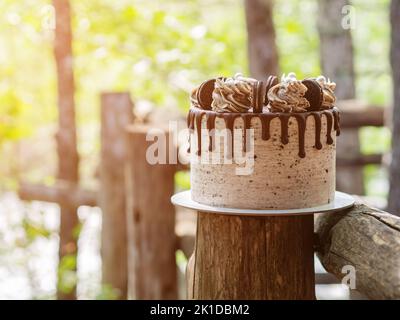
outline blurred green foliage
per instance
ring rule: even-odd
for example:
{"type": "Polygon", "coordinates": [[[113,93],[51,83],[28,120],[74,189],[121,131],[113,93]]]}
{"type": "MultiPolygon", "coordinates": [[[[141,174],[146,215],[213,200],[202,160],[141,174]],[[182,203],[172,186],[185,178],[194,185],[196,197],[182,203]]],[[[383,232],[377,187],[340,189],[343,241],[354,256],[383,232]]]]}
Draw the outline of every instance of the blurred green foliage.
{"type": "MultiPolygon", "coordinates": [[[[188,94],[193,86],[204,79],[219,75],[229,75],[239,72],[247,73],[246,31],[242,1],[238,0],[156,0],[152,1],[136,0],[97,0],[85,1],[71,0],[73,11],[73,20],[77,110],[80,142],[79,147],[83,158],[98,151],[98,134],[94,133],[87,140],[87,132],[94,129],[98,131],[99,91],[131,90],[135,101],[148,101],[157,106],[175,106],[184,112],[188,107],[188,94]]],[[[33,133],[38,128],[55,123],[57,115],[56,100],[56,78],[52,50],[54,15],[49,0],[1,0],[0,11],[3,17],[0,21],[0,145],[33,133]]],[[[352,0],[356,13],[356,27],[353,32],[357,81],[357,98],[372,103],[389,104],[391,100],[391,82],[388,56],[389,44],[388,0],[352,0]]],[[[318,34],[316,28],[317,0],[276,0],[274,15],[282,74],[293,70],[301,77],[320,74],[318,34]]],[[[384,131],[366,129],[361,135],[364,152],[376,152],[389,146],[389,135],[384,131]]]]}

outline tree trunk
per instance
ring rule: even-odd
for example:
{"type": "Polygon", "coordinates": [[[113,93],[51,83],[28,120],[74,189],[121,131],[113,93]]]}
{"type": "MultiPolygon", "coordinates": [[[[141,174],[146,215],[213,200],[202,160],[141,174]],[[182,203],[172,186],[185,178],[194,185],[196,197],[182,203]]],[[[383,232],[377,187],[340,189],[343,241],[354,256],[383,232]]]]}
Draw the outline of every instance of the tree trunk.
{"type": "MultiPolygon", "coordinates": [[[[350,29],[342,27],[342,22],[345,17],[342,12],[342,8],[350,3],[348,0],[319,0],[318,24],[318,28],[320,39],[320,53],[322,73],[333,81],[337,83],[336,94],[339,99],[353,99],[355,96],[355,79],[353,59],[353,50],[352,39],[350,29]]],[[[364,189],[363,172],[362,168],[342,167],[337,172],[337,189],[344,192],[355,194],[364,194],[364,189]]],[[[338,155],[349,159],[359,157],[360,153],[360,145],[359,141],[358,128],[342,130],[342,136],[338,142],[337,147],[337,151],[338,155]]]]}
{"type": "Polygon", "coordinates": [[[110,93],[101,95],[101,153],[100,186],[99,203],[102,210],[102,280],[103,284],[108,285],[119,291],[119,299],[127,299],[128,272],[127,251],[127,233],[125,173],[124,168],[127,158],[126,127],[133,123],[133,105],[131,101],[129,93],[110,93]]]}
{"type": "Polygon", "coordinates": [[[391,25],[392,29],[391,36],[391,59],[393,83],[393,109],[392,140],[392,157],[390,168],[390,187],[388,207],[388,211],[392,213],[400,216],[400,0],[392,0],[391,7],[391,25]]]}
{"type": "MultiPolygon", "coordinates": [[[[135,125],[128,129],[128,150],[129,154],[128,169],[128,218],[129,256],[129,292],[132,298],[139,299],[177,299],[177,280],[175,256],[176,247],[175,224],[175,209],[169,200],[174,193],[174,177],[176,170],[176,165],[165,163],[150,163],[146,153],[153,142],[146,139],[151,127],[135,125]]],[[[165,151],[168,155],[168,143],[169,135],[167,131],[161,130],[161,137],[156,141],[160,147],[157,152],[159,157],[166,156],[165,151]]]]}
{"type": "Polygon", "coordinates": [[[189,299],[288,299],[315,299],[315,282],[313,248],[313,215],[290,217],[241,217],[198,212],[197,230],[195,246],[195,251],[189,261],[187,270],[188,292],[189,299]]]}
{"type": "MultiPolygon", "coordinates": [[[[79,159],[77,149],[77,143],[75,117],[74,86],[72,42],[71,19],[70,5],[68,0],[53,0],[56,14],[56,24],[54,50],[57,70],[58,90],[59,131],[56,136],[57,140],[58,166],[58,178],[69,182],[78,183],[78,171],[79,159]]],[[[64,204],[60,205],[60,236],[59,253],[61,266],[65,256],[72,257],[77,255],[77,238],[74,232],[79,223],[77,215],[77,207],[73,205],[64,204]]],[[[76,284],[71,286],[64,281],[69,271],[76,272],[76,266],[70,270],[65,270],[59,267],[58,288],[58,299],[75,299],[76,284]]]]}
{"type": "Polygon", "coordinates": [[[348,0],[319,0],[318,23],[318,28],[320,39],[320,53],[322,70],[324,75],[330,78],[337,83],[336,94],[339,99],[352,99],[355,95],[355,80],[353,60],[353,50],[352,39],[350,29],[343,28],[342,23],[344,16],[342,13],[342,8],[350,3],[348,0]]]}
{"type": "Polygon", "coordinates": [[[278,53],[275,41],[275,31],[273,21],[273,5],[272,0],[245,0],[245,6],[246,20],[248,39],[248,51],[249,67],[251,76],[260,80],[266,80],[269,75],[278,75],[279,70],[278,57],[278,53]]]}

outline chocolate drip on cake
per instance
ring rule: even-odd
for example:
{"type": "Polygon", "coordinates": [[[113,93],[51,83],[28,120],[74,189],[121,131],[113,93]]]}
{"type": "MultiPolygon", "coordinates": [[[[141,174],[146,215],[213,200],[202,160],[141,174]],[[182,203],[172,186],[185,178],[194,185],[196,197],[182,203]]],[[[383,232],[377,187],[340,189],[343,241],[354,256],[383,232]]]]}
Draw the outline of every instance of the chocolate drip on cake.
{"type": "MultiPolygon", "coordinates": [[[[233,131],[234,123],[235,119],[240,116],[240,114],[234,113],[230,113],[226,114],[222,114],[224,115],[223,120],[224,118],[226,128],[231,134],[231,144],[227,143],[228,149],[227,155],[228,159],[232,158],[233,157],[234,145],[234,129],[233,131]]],[[[218,114],[218,116],[219,118],[221,114],[218,114]]]]}
{"type": "Polygon", "coordinates": [[[340,123],[339,125],[340,119],[340,114],[338,110],[338,109],[333,108],[335,109],[332,110],[333,114],[334,120],[334,130],[336,131],[336,135],[339,136],[340,134],[340,123]]]}
{"type": "Polygon", "coordinates": [[[327,144],[329,145],[333,144],[333,139],[331,135],[332,128],[333,122],[333,114],[331,112],[327,111],[323,111],[323,113],[326,117],[327,121],[327,144]]]}
{"type": "Polygon", "coordinates": [[[284,114],[282,113],[279,117],[279,118],[281,122],[281,141],[284,145],[289,143],[289,139],[288,132],[289,122],[290,114],[284,114]]]}
{"type": "Polygon", "coordinates": [[[197,138],[198,148],[197,155],[201,155],[202,136],[201,132],[201,128],[202,118],[205,113],[206,112],[200,112],[199,115],[195,115],[196,126],[197,132],[197,138]]]}
{"type": "Polygon", "coordinates": [[[243,121],[243,143],[242,147],[244,152],[247,152],[249,148],[249,143],[247,135],[247,130],[251,128],[251,121],[253,117],[259,118],[261,122],[261,136],[262,140],[266,141],[270,139],[270,123],[274,118],[278,118],[281,123],[281,143],[285,145],[289,143],[288,129],[291,116],[296,119],[298,127],[299,151],[299,157],[303,158],[306,156],[305,151],[305,134],[308,116],[313,116],[315,123],[315,148],[319,150],[322,149],[321,137],[322,125],[322,115],[325,115],[327,122],[327,135],[326,142],[329,146],[334,143],[331,135],[332,129],[336,131],[336,135],[340,135],[340,115],[338,109],[335,108],[327,110],[287,114],[289,113],[219,113],[194,107],[190,109],[188,117],[188,129],[193,130],[196,125],[197,133],[197,147],[198,145],[197,155],[201,155],[202,142],[201,137],[202,119],[206,114],[206,129],[210,132],[209,141],[209,151],[215,150],[215,124],[216,118],[221,118],[224,120],[226,129],[231,133],[231,143],[227,144],[228,148],[227,153],[228,158],[232,157],[234,149],[234,125],[236,118],[240,117],[243,121]]]}
{"type": "Polygon", "coordinates": [[[314,118],[315,122],[315,148],[319,150],[322,149],[321,138],[320,139],[321,133],[321,114],[319,113],[313,113],[314,118]]]}
{"type": "Polygon", "coordinates": [[[211,113],[207,115],[207,128],[209,131],[209,150],[210,152],[215,150],[215,122],[216,114],[212,113],[211,113]]]}

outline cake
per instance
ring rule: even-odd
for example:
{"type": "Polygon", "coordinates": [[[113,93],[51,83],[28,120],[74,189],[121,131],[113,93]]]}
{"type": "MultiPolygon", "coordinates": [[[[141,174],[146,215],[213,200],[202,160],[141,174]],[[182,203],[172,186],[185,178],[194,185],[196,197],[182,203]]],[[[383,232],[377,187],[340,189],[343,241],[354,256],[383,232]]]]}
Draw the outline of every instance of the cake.
{"type": "Polygon", "coordinates": [[[269,76],[267,81],[262,81],[237,75],[231,78],[219,78],[207,80],[192,91],[191,98],[191,106],[188,116],[188,124],[191,134],[190,142],[191,176],[191,196],[194,201],[211,206],[244,209],[296,209],[313,207],[327,204],[333,201],[335,193],[335,174],[336,136],[340,133],[338,109],[334,106],[336,99],[334,94],[335,84],[322,76],[297,81],[295,74],[291,73],[280,80],[275,76],[269,76]]]}

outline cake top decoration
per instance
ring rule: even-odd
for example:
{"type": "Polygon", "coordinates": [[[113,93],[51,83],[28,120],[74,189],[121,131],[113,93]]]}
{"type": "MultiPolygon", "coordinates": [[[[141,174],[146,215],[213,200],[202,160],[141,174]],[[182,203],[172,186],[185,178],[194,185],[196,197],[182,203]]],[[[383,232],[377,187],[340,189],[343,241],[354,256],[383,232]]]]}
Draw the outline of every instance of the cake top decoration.
{"type": "Polygon", "coordinates": [[[309,111],[317,111],[321,110],[321,108],[323,100],[323,92],[322,88],[319,83],[314,79],[316,78],[309,78],[311,79],[306,79],[302,81],[302,84],[306,86],[307,90],[304,97],[305,97],[310,104],[310,107],[306,110],[309,111]]]}
{"type": "Polygon", "coordinates": [[[318,77],[317,76],[316,80],[321,87],[323,92],[323,99],[321,107],[321,109],[332,109],[336,101],[336,97],[334,93],[334,91],[336,87],[336,83],[330,81],[329,77],[328,80],[323,76],[322,75],[318,77]]]}
{"type": "Polygon", "coordinates": [[[269,107],[270,111],[275,112],[306,112],[310,105],[309,101],[304,97],[308,89],[301,81],[296,79],[295,73],[289,73],[288,76],[283,75],[280,83],[272,87],[268,92],[269,107]]]}
{"type": "Polygon", "coordinates": [[[252,105],[251,98],[252,100],[252,84],[258,81],[252,78],[247,78],[238,73],[234,77],[230,78],[220,78],[216,79],[215,84],[214,90],[212,94],[212,98],[213,100],[211,106],[212,110],[218,112],[248,112],[252,105]]]}
{"type": "Polygon", "coordinates": [[[246,113],[250,111],[257,113],[269,111],[273,113],[299,113],[311,111],[321,111],[333,108],[336,101],[334,91],[337,85],[322,75],[316,78],[308,78],[304,80],[298,80],[295,74],[291,72],[287,76],[283,75],[279,83],[277,76],[269,76],[266,82],[246,77],[239,73],[229,78],[220,77],[205,81],[191,92],[190,100],[192,106],[205,110],[210,110],[220,113],[246,113]]]}

